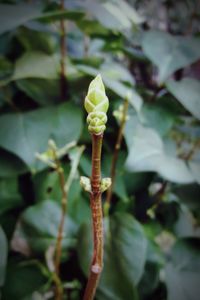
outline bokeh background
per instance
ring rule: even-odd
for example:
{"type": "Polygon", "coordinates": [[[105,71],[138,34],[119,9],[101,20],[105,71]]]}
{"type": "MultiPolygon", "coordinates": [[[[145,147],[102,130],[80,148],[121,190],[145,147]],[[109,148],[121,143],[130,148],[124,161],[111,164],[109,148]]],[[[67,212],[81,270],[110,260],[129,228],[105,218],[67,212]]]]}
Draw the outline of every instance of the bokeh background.
{"type": "MultiPolygon", "coordinates": [[[[91,217],[88,194],[80,189],[79,176],[91,176],[91,139],[87,129],[86,116],[83,103],[90,82],[99,72],[103,79],[110,102],[107,127],[104,138],[102,164],[103,177],[111,176],[115,146],[121,129],[122,135],[121,147],[116,160],[115,178],[109,215],[105,216],[105,248],[104,267],[95,300],[198,300],[200,296],[200,185],[200,2],[196,0],[137,0],[100,0],[28,1],[0,1],[0,284],[2,300],[31,300],[54,299],[55,274],[53,257],[61,214],[61,201],[62,195],[57,171],[49,163],[48,139],[53,139],[58,147],[66,181],[69,185],[67,210],[63,235],[60,277],[64,291],[63,299],[78,300],[82,298],[88,274],[92,252],[91,227],[91,217]],[[123,108],[129,98],[125,126],[123,131],[123,108]],[[39,160],[35,153],[40,153],[39,160]],[[74,146],[68,149],[69,144],[74,146]]],[[[106,192],[103,198],[104,209],[106,198],[106,192]]]]}

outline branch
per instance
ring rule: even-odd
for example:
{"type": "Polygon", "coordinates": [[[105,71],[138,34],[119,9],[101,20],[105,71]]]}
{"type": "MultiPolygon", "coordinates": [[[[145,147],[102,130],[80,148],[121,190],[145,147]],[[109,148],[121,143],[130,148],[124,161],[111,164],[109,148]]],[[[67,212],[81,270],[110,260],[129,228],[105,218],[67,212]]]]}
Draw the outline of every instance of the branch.
{"type": "Polygon", "coordinates": [[[93,300],[94,298],[97,286],[103,266],[103,223],[102,202],[101,200],[102,192],[108,188],[110,184],[110,178],[105,178],[101,181],[101,156],[103,136],[104,131],[106,128],[107,117],[106,113],[109,106],[109,102],[105,92],[105,88],[101,77],[99,74],[90,84],[84,104],[86,110],[88,114],[87,120],[88,124],[88,129],[92,137],[92,169],[91,178],[81,177],[81,184],[90,194],[90,204],[92,213],[93,233],[93,255],[89,277],[83,300],[93,300]]]}
{"type": "MultiPolygon", "coordinates": [[[[67,51],[66,46],[66,37],[65,39],[66,33],[65,24],[65,20],[62,19],[60,22],[60,45],[61,57],[60,64],[61,68],[60,79],[60,95],[62,100],[65,101],[67,97],[68,88],[67,83],[66,76],[66,72],[65,59],[67,51]]],[[[61,0],[60,6],[62,11],[66,10],[65,9],[64,4],[64,0],[61,0]]]]}
{"type": "Polygon", "coordinates": [[[101,154],[103,134],[98,135],[92,134],[92,166],[91,185],[90,202],[92,214],[93,230],[93,241],[94,245],[93,256],[91,267],[90,274],[84,296],[83,300],[92,300],[94,297],[99,278],[102,270],[103,262],[103,217],[102,210],[101,193],[102,195],[101,188],[101,154]]]}
{"type": "Polygon", "coordinates": [[[115,146],[114,152],[111,165],[111,172],[110,170],[111,182],[112,182],[110,187],[107,191],[106,200],[104,207],[104,211],[105,215],[107,215],[109,211],[111,199],[112,197],[114,184],[115,180],[116,172],[116,166],[118,158],[120,147],[121,149],[121,144],[123,136],[124,130],[125,125],[127,120],[127,115],[128,107],[129,103],[127,98],[125,98],[123,107],[120,126],[118,134],[117,139],[115,146]]]}
{"type": "Polygon", "coordinates": [[[66,212],[67,208],[67,193],[65,189],[65,178],[63,169],[57,156],[56,150],[53,151],[53,152],[56,165],[56,169],[59,179],[59,181],[62,193],[61,208],[61,216],[56,243],[55,252],[55,258],[54,262],[55,270],[55,277],[56,289],[56,295],[55,299],[57,300],[61,300],[63,297],[63,289],[61,283],[59,279],[60,271],[60,265],[62,250],[62,243],[64,227],[65,217],[66,212]]]}

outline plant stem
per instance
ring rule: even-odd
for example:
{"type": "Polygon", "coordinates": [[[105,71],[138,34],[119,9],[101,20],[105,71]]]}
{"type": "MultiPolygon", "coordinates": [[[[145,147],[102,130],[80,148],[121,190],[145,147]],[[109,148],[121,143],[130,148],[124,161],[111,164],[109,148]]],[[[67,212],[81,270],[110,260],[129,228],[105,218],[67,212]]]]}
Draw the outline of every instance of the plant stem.
{"type": "Polygon", "coordinates": [[[118,158],[120,147],[121,149],[121,144],[123,136],[124,129],[127,118],[127,114],[129,102],[125,97],[123,108],[123,112],[119,130],[116,143],[115,146],[114,153],[112,159],[110,175],[111,177],[111,182],[112,182],[110,187],[107,191],[106,197],[105,208],[105,213],[108,214],[110,206],[112,196],[116,173],[116,166],[118,158]]]}
{"type": "Polygon", "coordinates": [[[90,300],[94,299],[95,294],[99,278],[102,270],[103,264],[103,218],[101,196],[101,191],[100,187],[101,181],[101,154],[102,146],[103,134],[96,135],[92,133],[92,163],[91,186],[92,190],[90,196],[90,202],[92,214],[93,232],[93,255],[90,273],[83,300],[90,300]]]}
{"type": "MultiPolygon", "coordinates": [[[[65,65],[66,49],[66,40],[65,36],[66,36],[65,22],[66,21],[62,20],[60,22],[60,48],[61,54],[60,65],[61,69],[60,78],[60,95],[62,100],[65,101],[67,96],[67,84],[65,68],[66,67],[65,65]]],[[[64,4],[64,0],[61,0],[60,4],[61,10],[63,10],[65,9],[64,4]]]]}
{"type": "Polygon", "coordinates": [[[66,210],[67,210],[67,193],[65,189],[65,180],[63,168],[61,167],[59,159],[57,157],[55,151],[54,153],[56,165],[57,166],[56,170],[58,174],[60,185],[62,193],[61,208],[61,217],[59,226],[55,250],[55,261],[54,259],[55,273],[56,295],[55,299],[57,300],[61,300],[63,297],[63,289],[59,278],[60,272],[60,263],[62,251],[62,243],[64,226],[66,210]]]}

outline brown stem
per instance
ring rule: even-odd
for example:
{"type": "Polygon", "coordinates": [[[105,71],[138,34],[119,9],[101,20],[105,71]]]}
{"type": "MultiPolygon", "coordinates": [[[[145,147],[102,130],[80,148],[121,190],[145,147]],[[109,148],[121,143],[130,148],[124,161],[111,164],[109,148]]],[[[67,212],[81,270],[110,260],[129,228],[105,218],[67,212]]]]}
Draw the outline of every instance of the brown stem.
{"type": "Polygon", "coordinates": [[[59,279],[60,271],[60,263],[62,251],[62,243],[64,227],[65,217],[66,212],[67,208],[67,193],[65,189],[65,181],[64,172],[60,164],[60,163],[55,154],[55,160],[57,167],[57,171],[59,179],[61,189],[62,193],[61,208],[61,217],[59,226],[58,231],[57,239],[56,243],[55,256],[54,264],[55,268],[55,275],[56,281],[55,279],[56,289],[56,295],[55,299],[57,300],[61,300],[63,297],[63,289],[61,283],[59,279]]]}
{"type": "Polygon", "coordinates": [[[101,181],[101,154],[102,146],[103,134],[99,135],[92,134],[92,163],[91,186],[92,190],[90,196],[90,202],[92,214],[93,232],[93,255],[90,273],[83,300],[90,300],[94,299],[95,294],[97,286],[103,266],[103,218],[101,196],[101,191],[100,187],[101,181]]]}
{"type": "Polygon", "coordinates": [[[110,175],[111,173],[111,183],[112,181],[110,188],[107,190],[106,201],[105,203],[107,207],[107,209],[105,209],[105,212],[108,212],[109,210],[111,199],[112,197],[114,184],[115,180],[116,170],[116,166],[118,158],[120,147],[121,149],[121,144],[123,136],[124,129],[127,117],[128,105],[129,104],[127,99],[125,99],[124,102],[123,109],[123,113],[121,121],[117,139],[115,146],[114,153],[112,159],[110,175]]]}
{"type": "MultiPolygon", "coordinates": [[[[61,55],[60,64],[61,68],[60,79],[60,95],[62,100],[65,101],[67,96],[67,87],[66,72],[65,59],[67,50],[66,49],[66,40],[65,35],[66,37],[65,21],[62,19],[60,22],[60,47],[61,55]]],[[[60,6],[62,11],[63,10],[65,9],[64,4],[64,0],[61,0],[60,6]]]]}

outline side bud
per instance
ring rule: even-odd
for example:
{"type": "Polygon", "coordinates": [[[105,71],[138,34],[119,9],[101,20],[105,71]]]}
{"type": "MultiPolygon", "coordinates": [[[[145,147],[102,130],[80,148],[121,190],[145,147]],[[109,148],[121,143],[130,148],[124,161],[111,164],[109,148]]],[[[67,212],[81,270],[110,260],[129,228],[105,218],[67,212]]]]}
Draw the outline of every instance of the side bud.
{"type": "Polygon", "coordinates": [[[106,127],[105,126],[107,119],[106,113],[108,109],[109,105],[109,102],[107,97],[105,93],[105,88],[102,80],[101,75],[98,75],[90,84],[89,86],[87,95],[86,95],[84,104],[85,108],[88,113],[87,121],[89,125],[88,128],[91,133],[95,134],[99,134],[103,133],[106,127]]]}

